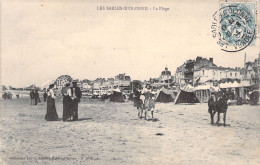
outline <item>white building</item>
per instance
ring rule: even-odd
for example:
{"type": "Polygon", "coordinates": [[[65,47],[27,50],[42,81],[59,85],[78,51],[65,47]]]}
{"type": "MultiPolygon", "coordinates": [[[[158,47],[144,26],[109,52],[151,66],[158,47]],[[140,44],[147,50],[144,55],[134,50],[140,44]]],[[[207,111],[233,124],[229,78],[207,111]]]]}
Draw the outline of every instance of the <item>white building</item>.
{"type": "Polygon", "coordinates": [[[202,66],[194,71],[194,80],[193,82],[200,84],[211,81],[218,81],[224,79],[241,79],[240,71],[233,68],[229,68],[213,66],[202,66]]]}

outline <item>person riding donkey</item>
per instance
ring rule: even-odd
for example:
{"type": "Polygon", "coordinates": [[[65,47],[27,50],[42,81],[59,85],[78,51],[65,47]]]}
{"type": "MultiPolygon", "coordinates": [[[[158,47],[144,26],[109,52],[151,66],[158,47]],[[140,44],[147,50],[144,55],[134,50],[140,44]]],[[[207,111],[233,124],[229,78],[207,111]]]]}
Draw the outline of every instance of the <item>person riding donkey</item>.
{"type": "Polygon", "coordinates": [[[153,114],[155,106],[155,101],[153,100],[153,96],[151,86],[150,84],[147,84],[145,88],[143,89],[142,93],[144,96],[143,104],[144,104],[145,115],[145,119],[148,120],[148,111],[151,111],[152,118],[153,118],[153,114]]]}
{"type": "Polygon", "coordinates": [[[145,96],[142,96],[142,91],[141,87],[138,87],[138,88],[134,90],[134,106],[137,107],[138,111],[138,117],[141,118],[142,118],[142,115],[144,107],[144,102],[143,104],[144,99],[142,98],[145,96]]]}
{"type": "Polygon", "coordinates": [[[217,94],[213,94],[211,98],[209,99],[208,104],[208,112],[210,113],[211,121],[212,126],[214,123],[214,116],[217,111],[218,114],[218,118],[216,124],[218,124],[220,120],[220,113],[223,113],[224,126],[226,126],[226,115],[228,107],[228,106],[227,102],[228,98],[227,94],[223,93],[219,93],[217,97],[215,95],[217,94]]]}

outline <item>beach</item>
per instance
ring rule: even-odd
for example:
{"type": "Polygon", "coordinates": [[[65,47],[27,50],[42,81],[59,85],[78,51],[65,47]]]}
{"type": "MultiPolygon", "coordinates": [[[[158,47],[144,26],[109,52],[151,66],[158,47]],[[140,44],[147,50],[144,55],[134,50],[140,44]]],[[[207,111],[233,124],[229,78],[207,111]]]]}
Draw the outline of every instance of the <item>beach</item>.
{"type": "Polygon", "coordinates": [[[146,121],[137,117],[137,110],[133,105],[133,101],[128,101],[124,103],[114,103],[107,101],[89,100],[82,98],[79,107],[79,120],[74,122],[62,122],[62,98],[56,98],[56,107],[60,121],[45,121],[46,105],[41,97],[42,104],[34,105],[30,105],[30,101],[29,97],[21,97],[20,99],[10,100],[1,100],[0,127],[0,164],[16,165],[25,164],[118,164],[139,164],[141,165],[164,164],[168,165],[173,164],[260,164],[260,106],[251,106],[247,104],[240,106],[235,105],[228,107],[227,118],[227,126],[223,127],[223,118],[221,113],[220,125],[210,125],[210,116],[208,112],[206,103],[200,104],[190,104],[156,103],[156,106],[153,120],[146,121]]]}

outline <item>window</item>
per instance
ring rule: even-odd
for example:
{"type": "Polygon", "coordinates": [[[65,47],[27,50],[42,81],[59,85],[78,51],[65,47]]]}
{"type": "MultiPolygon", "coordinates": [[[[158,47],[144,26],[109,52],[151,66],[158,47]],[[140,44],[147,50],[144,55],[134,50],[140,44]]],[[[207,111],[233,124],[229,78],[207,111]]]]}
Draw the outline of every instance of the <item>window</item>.
{"type": "Polygon", "coordinates": [[[202,70],[203,74],[204,76],[204,70],[202,70]]]}
{"type": "Polygon", "coordinates": [[[235,77],[237,77],[237,73],[235,73],[235,77]]]}
{"type": "Polygon", "coordinates": [[[232,73],[230,73],[230,77],[232,77],[232,73]]]}

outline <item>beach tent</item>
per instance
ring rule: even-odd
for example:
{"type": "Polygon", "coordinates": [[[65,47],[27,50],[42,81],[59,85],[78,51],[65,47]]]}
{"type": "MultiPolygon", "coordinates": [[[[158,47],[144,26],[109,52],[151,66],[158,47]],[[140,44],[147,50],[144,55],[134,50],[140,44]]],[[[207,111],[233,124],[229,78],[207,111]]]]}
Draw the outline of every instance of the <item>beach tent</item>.
{"type": "Polygon", "coordinates": [[[236,81],[235,80],[232,84],[232,82],[228,82],[222,83],[219,85],[221,89],[222,88],[237,88],[242,87],[242,84],[241,84],[236,81]]]}
{"type": "Polygon", "coordinates": [[[110,97],[110,101],[113,102],[124,102],[124,97],[122,92],[114,91],[112,95],[110,97]]]}
{"type": "Polygon", "coordinates": [[[196,97],[198,98],[201,103],[209,102],[207,101],[209,100],[211,95],[210,92],[211,86],[209,85],[202,85],[198,86],[194,88],[196,97]]]}
{"type": "Polygon", "coordinates": [[[177,94],[177,93],[172,90],[168,89],[165,89],[164,87],[160,89],[157,94],[155,98],[155,101],[158,102],[168,103],[169,102],[173,102],[177,94]]]}
{"type": "Polygon", "coordinates": [[[199,99],[196,97],[195,92],[195,88],[188,84],[189,85],[187,85],[180,89],[180,91],[179,91],[175,100],[175,104],[184,103],[200,103],[199,99]]]}
{"type": "Polygon", "coordinates": [[[250,102],[249,100],[250,105],[256,105],[259,101],[259,91],[257,90],[252,91],[254,92],[250,92],[250,102]]]}

